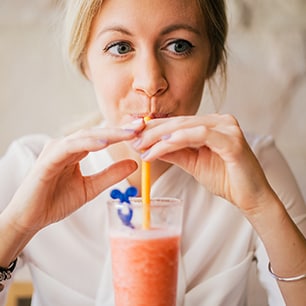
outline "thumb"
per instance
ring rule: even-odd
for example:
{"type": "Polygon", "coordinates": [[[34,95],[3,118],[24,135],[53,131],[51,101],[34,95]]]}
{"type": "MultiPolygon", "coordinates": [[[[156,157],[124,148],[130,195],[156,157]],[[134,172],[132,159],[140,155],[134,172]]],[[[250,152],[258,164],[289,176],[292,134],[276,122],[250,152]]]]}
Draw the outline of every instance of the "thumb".
{"type": "Polygon", "coordinates": [[[86,191],[87,197],[87,201],[90,201],[103,191],[114,184],[122,180],[128,176],[135,171],[138,167],[137,163],[133,160],[123,160],[113,164],[107,168],[100,172],[93,175],[84,177],[84,186],[86,191]]]}

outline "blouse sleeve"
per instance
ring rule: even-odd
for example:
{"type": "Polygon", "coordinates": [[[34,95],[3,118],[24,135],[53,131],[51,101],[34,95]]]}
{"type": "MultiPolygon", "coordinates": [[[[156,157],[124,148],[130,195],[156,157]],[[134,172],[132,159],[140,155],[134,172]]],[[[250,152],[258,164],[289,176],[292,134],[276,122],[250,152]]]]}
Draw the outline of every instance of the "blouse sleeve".
{"type": "MultiPolygon", "coordinates": [[[[0,159],[0,212],[2,212],[9,203],[22,181],[34,163],[48,138],[43,135],[34,135],[21,138],[13,142],[9,147],[4,155],[0,159]]],[[[23,262],[22,258],[18,258],[17,265],[11,279],[5,282],[5,289],[0,294],[0,305],[4,306],[8,290],[10,285],[13,280],[15,271],[16,271],[23,266],[23,262]]]]}
{"type": "Polygon", "coordinates": [[[29,170],[32,166],[43,148],[44,144],[47,140],[47,136],[41,135],[34,135],[30,136],[26,136],[15,141],[11,144],[5,154],[1,157],[0,162],[0,211],[2,211],[8,204],[19,186],[29,170]]]}
{"type": "MultiPolygon", "coordinates": [[[[286,208],[291,217],[305,236],[306,234],[306,207],[305,202],[300,191],[297,183],[287,163],[280,152],[276,147],[272,138],[268,137],[259,139],[253,148],[265,172],[267,178],[272,187],[286,208]]],[[[258,273],[259,280],[267,292],[268,296],[269,305],[285,305],[276,281],[271,277],[267,269],[269,260],[262,242],[258,238],[256,253],[258,273]]]]}

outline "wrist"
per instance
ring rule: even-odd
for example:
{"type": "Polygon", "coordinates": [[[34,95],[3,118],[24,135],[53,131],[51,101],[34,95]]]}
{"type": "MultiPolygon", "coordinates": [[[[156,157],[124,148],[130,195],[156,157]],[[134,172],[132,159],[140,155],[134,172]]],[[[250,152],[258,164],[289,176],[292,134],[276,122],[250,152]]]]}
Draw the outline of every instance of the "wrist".
{"type": "Polygon", "coordinates": [[[12,261],[14,261],[21,252],[26,245],[31,239],[35,234],[34,232],[24,230],[19,227],[17,221],[16,223],[7,209],[0,214],[0,245],[2,246],[0,249],[0,266],[4,267],[8,267],[12,261]]]}
{"type": "Polygon", "coordinates": [[[270,231],[273,227],[271,229],[271,222],[278,222],[276,223],[282,222],[283,219],[288,217],[287,211],[282,203],[278,197],[273,190],[271,190],[266,192],[261,196],[256,197],[256,206],[252,205],[252,209],[247,210],[242,212],[243,214],[249,221],[260,235],[264,234],[270,231]]]}
{"type": "Polygon", "coordinates": [[[4,288],[4,286],[2,282],[10,279],[13,272],[16,266],[17,261],[17,257],[14,261],[12,261],[8,267],[4,267],[6,268],[0,266],[0,293],[4,288]]]}
{"type": "Polygon", "coordinates": [[[264,245],[270,260],[274,275],[282,275],[278,278],[296,278],[295,276],[305,275],[306,269],[306,262],[305,258],[306,250],[306,242],[305,238],[292,219],[283,204],[275,193],[271,193],[262,204],[255,210],[246,214],[245,215],[256,231],[264,245]],[[293,262],[292,258],[296,259],[293,262]]]}

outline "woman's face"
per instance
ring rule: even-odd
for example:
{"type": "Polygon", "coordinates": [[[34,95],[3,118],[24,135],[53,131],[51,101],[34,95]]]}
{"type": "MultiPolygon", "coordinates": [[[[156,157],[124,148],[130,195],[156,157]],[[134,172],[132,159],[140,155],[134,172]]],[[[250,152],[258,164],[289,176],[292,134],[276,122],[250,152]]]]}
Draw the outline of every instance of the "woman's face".
{"type": "Polygon", "coordinates": [[[87,75],[93,84],[101,111],[109,126],[117,126],[148,115],[152,117],[163,117],[195,114],[200,103],[208,64],[210,48],[205,29],[203,17],[195,0],[105,0],[99,13],[94,20],[89,39],[85,66],[87,75]]]}

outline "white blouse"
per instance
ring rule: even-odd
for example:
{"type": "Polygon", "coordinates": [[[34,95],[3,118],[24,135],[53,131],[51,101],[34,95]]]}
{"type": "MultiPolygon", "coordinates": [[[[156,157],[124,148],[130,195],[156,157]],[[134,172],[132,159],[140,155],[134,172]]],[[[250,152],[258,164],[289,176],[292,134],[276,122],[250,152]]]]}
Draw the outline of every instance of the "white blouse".
{"type": "MultiPolygon", "coordinates": [[[[184,201],[184,218],[179,270],[178,293],[178,306],[260,305],[255,299],[262,298],[257,292],[256,278],[265,290],[270,305],[285,305],[275,280],[267,273],[268,259],[263,246],[250,224],[233,205],[222,199],[209,193],[190,176],[176,166],[173,166],[152,185],[152,196],[168,196],[180,198],[184,201]]],[[[93,305],[113,306],[113,296],[109,247],[106,216],[106,202],[109,198],[110,189],[106,191],[67,218],[40,231],[29,243],[20,256],[18,266],[27,264],[31,272],[34,288],[32,306],[85,306],[93,305]]],[[[304,234],[306,234],[306,206],[295,181],[287,165],[277,150],[271,137],[248,137],[249,143],[259,159],[271,184],[304,234]]],[[[0,210],[5,209],[22,180],[36,159],[48,137],[43,135],[30,135],[22,138],[14,142],[0,161],[0,210]]],[[[112,160],[107,150],[89,154],[81,163],[83,174],[92,174],[108,166],[112,160]]],[[[111,188],[118,188],[123,191],[129,186],[126,179],[111,188]]],[[[0,305],[5,305],[5,293],[0,293],[0,305]]]]}

